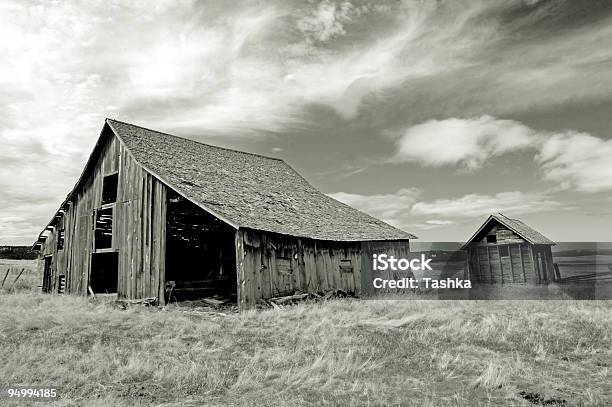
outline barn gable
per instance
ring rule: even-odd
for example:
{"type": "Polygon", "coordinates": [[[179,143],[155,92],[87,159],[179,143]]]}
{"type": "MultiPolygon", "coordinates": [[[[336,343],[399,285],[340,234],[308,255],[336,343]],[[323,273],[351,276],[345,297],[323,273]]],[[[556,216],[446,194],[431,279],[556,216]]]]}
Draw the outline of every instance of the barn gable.
{"type": "Polygon", "coordinates": [[[472,243],[479,243],[477,242],[488,243],[508,244],[525,242],[533,244],[555,245],[555,243],[540,233],[519,220],[510,218],[500,213],[492,214],[472,236],[467,242],[464,247],[472,243]]]}

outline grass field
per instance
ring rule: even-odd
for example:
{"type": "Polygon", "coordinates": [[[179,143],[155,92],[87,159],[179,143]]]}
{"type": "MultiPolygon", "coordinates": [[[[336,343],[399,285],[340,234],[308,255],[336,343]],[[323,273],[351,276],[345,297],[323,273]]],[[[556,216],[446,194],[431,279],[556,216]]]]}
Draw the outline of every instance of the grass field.
{"type": "Polygon", "coordinates": [[[4,284],[0,290],[0,293],[15,292],[35,292],[40,290],[42,283],[42,275],[37,266],[38,264],[36,260],[22,260],[0,259],[0,285],[4,280],[4,284]]]}
{"type": "Polygon", "coordinates": [[[289,405],[530,406],[518,393],[537,393],[548,399],[566,400],[565,406],[612,406],[612,301],[385,301],[335,300],[324,303],[309,303],[282,309],[222,315],[173,305],[163,309],[136,306],[124,311],[107,302],[69,296],[42,295],[25,287],[14,293],[0,293],[0,385],[50,385],[59,387],[64,398],[50,405],[112,406],[289,405]]]}

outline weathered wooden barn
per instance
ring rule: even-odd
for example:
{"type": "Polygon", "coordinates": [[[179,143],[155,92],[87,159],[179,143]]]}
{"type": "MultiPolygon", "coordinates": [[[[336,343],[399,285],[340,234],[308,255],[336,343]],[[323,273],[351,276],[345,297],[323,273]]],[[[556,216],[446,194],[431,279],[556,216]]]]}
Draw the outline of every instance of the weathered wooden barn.
{"type": "Polygon", "coordinates": [[[467,251],[469,277],[474,283],[531,284],[547,283],[555,280],[555,276],[551,248],[555,243],[519,220],[510,218],[499,213],[490,216],[462,248],[467,251]]]}
{"type": "Polygon", "coordinates": [[[44,269],[43,291],[85,294],[92,293],[117,293],[119,298],[131,299],[154,298],[161,305],[170,297],[179,299],[215,295],[233,296],[241,309],[250,307],[259,300],[297,291],[316,292],[337,289],[360,293],[362,280],[371,272],[370,253],[384,252],[406,257],[413,236],[337,201],[317,190],[282,160],[209,145],[113,120],[107,119],[92,153],[78,181],[36,242],[44,269]]]}

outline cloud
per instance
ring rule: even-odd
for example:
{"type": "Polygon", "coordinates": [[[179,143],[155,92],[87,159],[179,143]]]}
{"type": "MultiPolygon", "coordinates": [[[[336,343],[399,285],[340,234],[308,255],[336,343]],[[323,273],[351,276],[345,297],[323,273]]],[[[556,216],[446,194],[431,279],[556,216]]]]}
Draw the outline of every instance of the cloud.
{"type": "Polygon", "coordinates": [[[310,35],[316,40],[324,42],[328,40],[332,37],[338,35],[346,34],[343,25],[343,21],[350,20],[349,13],[352,7],[351,3],[345,2],[338,5],[329,1],[323,1],[319,4],[317,9],[313,10],[311,14],[304,17],[297,21],[297,26],[299,30],[308,35],[310,35]]]}
{"type": "MultiPolygon", "coordinates": [[[[235,2],[182,0],[114,2],[91,0],[83,2],[23,2],[17,0],[0,2],[0,110],[0,192],[20,187],[34,195],[39,191],[50,191],[52,206],[72,187],[98,135],[104,117],[114,117],[174,133],[226,139],[226,145],[271,136],[313,137],[311,144],[320,144],[331,135],[301,130],[316,129],[320,122],[347,124],[356,136],[365,132],[375,138],[384,130],[426,121],[433,117],[474,117],[464,131],[498,128],[520,136],[515,141],[478,132],[464,148],[442,154],[436,163],[425,162],[404,150],[398,158],[432,166],[459,165],[473,169],[486,163],[487,158],[525,147],[526,134],[520,124],[481,116],[484,111],[497,115],[567,102],[596,101],[611,97],[608,88],[600,84],[612,82],[612,48],[604,46],[612,33],[606,9],[577,2],[490,2],[461,0],[450,2],[395,1],[367,3],[343,1],[270,1],[262,5],[240,0],[235,2]],[[325,110],[324,117],[311,113],[325,110]]],[[[566,162],[561,154],[541,158],[547,180],[557,182],[563,177],[568,188],[582,188],[586,192],[610,186],[579,166],[566,162]]],[[[51,216],[46,206],[19,211],[17,205],[11,219],[19,213],[35,220],[51,216]]],[[[0,195],[3,218],[17,204],[0,195]]]]}
{"type": "Polygon", "coordinates": [[[368,195],[340,192],[328,194],[333,198],[363,211],[388,223],[399,226],[403,224],[407,210],[417,201],[417,197],[420,195],[421,191],[416,188],[403,188],[391,194],[378,194],[368,195]]]}
{"type": "Polygon", "coordinates": [[[532,147],[538,138],[535,131],[517,121],[497,119],[487,115],[476,118],[466,119],[452,118],[441,120],[432,120],[407,128],[396,143],[397,151],[393,161],[414,161],[429,166],[456,165],[462,165],[470,169],[474,169],[482,166],[484,162],[493,157],[509,152],[532,147]]]}
{"type": "Polygon", "coordinates": [[[584,133],[568,130],[558,132],[536,131],[517,121],[498,119],[487,115],[475,118],[432,120],[412,126],[404,130],[396,142],[396,152],[391,162],[417,162],[425,166],[439,167],[446,165],[463,166],[471,170],[475,170],[491,159],[510,152],[530,150],[534,153],[534,160],[540,167],[543,180],[558,183],[561,189],[572,189],[583,192],[593,193],[612,189],[612,140],[606,140],[584,133]]]}
{"type": "Polygon", "coordinates": [[[583,192],[592,193],[607,190],[612,190],[612,140],[603,140],[585,133],[567,132],[567,133],[553,135],[544,142],[535,160],[541,165],[544,180],[556,182],[565,190],[571,188],[583,192]]]}
{"type": "Polygon", "coordinates": [[[546,195],[539,193],[527,193],[519,191],[512,191],[510,192],[501,192],[494,195],[470,194],[454,199],[439,199],[427,202],[418,202],[413,205],[410,211],[412,215],[423,216],[439,216],[455,218],[474,218],[498,212],[506,212],[514,214],[524,214],[538,212],[542,212],[563,207],[564,205],[556,201],[551,199],[546,195]]]}
{"type": "Polygon", "coordinates": [[[454,221],[446,220],[432,219],[434,220],[427,220],[425,223],[436,226],[452,224],[453,222],[454,221]]]}
{"type": "Polygon", "coordinates": [[[335,193],[329,195],[336,199],[381,219],[400,228],[413,232],[421,230],[429,230],[447,226],[468,220],[482,218],[492,213],[503,212],[515,215],[519,215],[565,209],[570,207],[553,199],[545,193],[515,191],[501,192],[493,195],[479,194],[468,194],[460,197],[449,199],[438,199],[431,201],[420,200],[422,191],[415,188],[401,189],[393,193],[368,195],[343,193],[335,193]]]}

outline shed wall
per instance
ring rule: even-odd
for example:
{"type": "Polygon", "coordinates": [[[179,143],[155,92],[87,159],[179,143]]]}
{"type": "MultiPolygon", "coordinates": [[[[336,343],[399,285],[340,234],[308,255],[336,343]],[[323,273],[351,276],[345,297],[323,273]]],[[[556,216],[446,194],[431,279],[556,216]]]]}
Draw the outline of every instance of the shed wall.
{"type": "Polygon", "coordinates": [[[473,282],[509,284],[518,283],[534,284],[554,281],[554,273],[552,253],[549,245],[532,245],[528,243],[502,244],[487,244],[477,243],[470,246],[468,251],[470,278],[473,282]]]}

